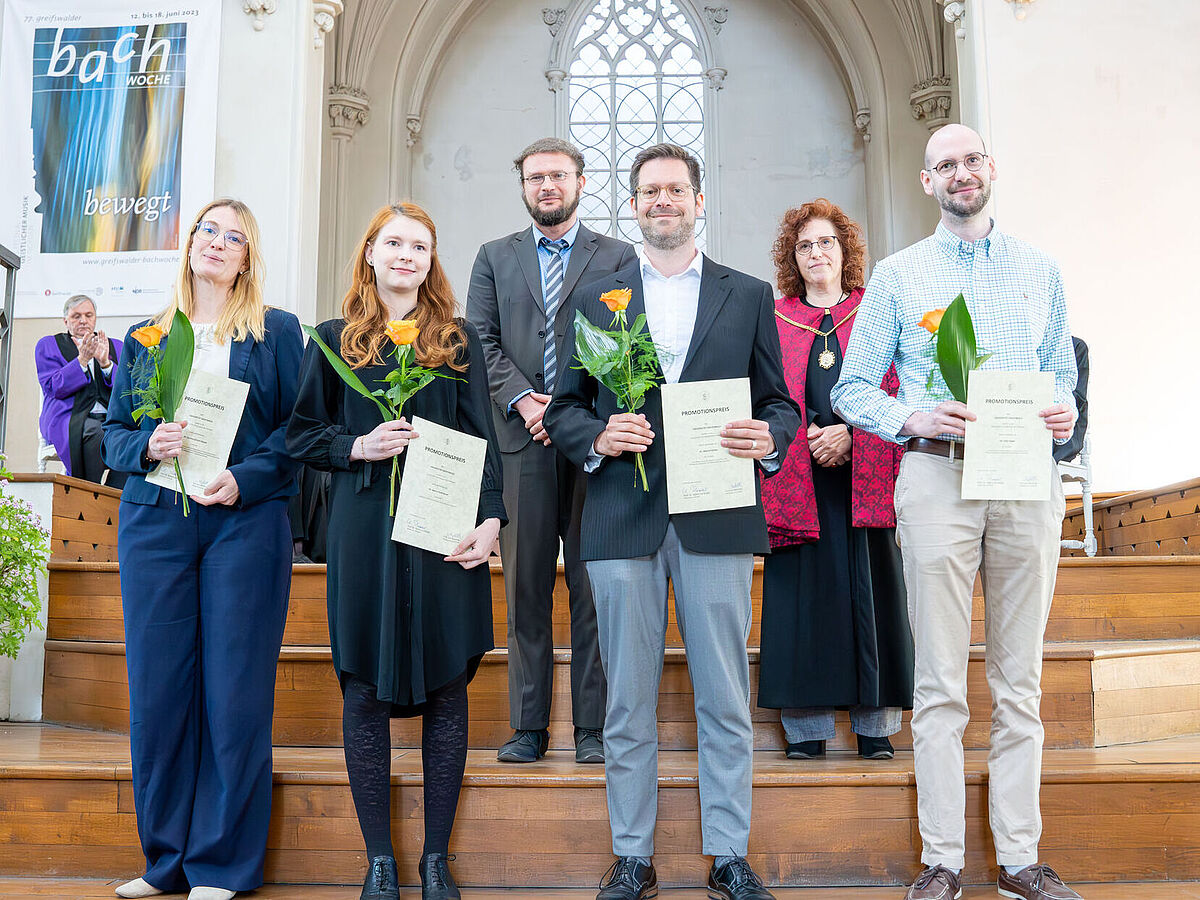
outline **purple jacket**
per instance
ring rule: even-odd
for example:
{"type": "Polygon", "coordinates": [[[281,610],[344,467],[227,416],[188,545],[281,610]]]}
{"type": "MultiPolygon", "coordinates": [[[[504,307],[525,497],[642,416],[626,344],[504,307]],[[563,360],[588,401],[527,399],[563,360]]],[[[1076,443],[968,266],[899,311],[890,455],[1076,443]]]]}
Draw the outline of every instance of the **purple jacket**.
{"type": "MultiPolygon", "coordinates": [[[[53,445],[68,475],[72,475],[69,439],[69,423],[74,403],[74,395],[89,383],[89,376],[77,362],[78,352],[66,359],[55,334],[41,338],[35,348],[35,364],[43,395],[43,405],[39,423],[42,436],[53,445]]],[[[114,367],[104,379],[109,388],[119,359],[120,345],[109,338],[110,359],[114,367]]]]}

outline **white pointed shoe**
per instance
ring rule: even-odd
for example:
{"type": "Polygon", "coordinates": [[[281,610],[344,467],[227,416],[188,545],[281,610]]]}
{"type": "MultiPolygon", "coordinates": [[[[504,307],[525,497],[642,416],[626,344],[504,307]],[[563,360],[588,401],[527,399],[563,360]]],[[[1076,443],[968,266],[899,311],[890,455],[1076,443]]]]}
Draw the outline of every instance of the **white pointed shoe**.
{"type": "Polygon", "coordinates": [[[192,888],[188,896],[188,900],[232,900],[237,892],[216,887],[198,886],[192,888]]]}
{"type": "Polygon", "coordinates": [[[125,883],[115,888],[115,893],[118,897],[127,898],[143,898],[160,895],[163,891],[152,886],[142,878],[138,878],[125,883]]]}

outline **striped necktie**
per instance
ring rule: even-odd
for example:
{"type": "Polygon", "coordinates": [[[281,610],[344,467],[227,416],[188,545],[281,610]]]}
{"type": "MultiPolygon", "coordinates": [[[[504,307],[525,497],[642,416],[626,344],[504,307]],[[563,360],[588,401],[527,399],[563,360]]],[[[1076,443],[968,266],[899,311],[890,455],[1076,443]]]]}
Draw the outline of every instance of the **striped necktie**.
{"type": "Polygon", "coordinates": [[[544,306],[546,321],[544,351],[544,391],[549,394],[553,391],[557,375],[556,354],[555,319],[560,303],[564,277],[563,252],[569,244],[566,240],[551,241],[543,237],[539,241],[539,245],[549,251],[551,255],[546,271],[544,291],[544,306]]]}

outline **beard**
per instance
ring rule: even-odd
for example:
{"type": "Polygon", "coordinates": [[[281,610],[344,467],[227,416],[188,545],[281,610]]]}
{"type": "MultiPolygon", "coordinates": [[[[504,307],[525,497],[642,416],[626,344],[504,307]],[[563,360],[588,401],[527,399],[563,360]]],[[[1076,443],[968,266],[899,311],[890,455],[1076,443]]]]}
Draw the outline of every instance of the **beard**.
{"type": "Polygon", "coordinates": [[[680,216],[680,220],[677,226],[668,232],[660,232],[649,226],[649,219],[659,217],[647,217],[647,227],[640,224],[644,243],[659,251],[671,251],[683,246],[695,234],[695,219],[688,220],[686,216],[680,216]]]}
{"type": "Polygon", "coordinates": [[[981,212],[986,206],[990,199],[991,191],[991,182],[985,182],[981,179],[973,179],[979,190],[975,197],[970,199],[960,199],[957,195],[946,190],[942,192],[938,199],[942,209],[960,218],[970,218],[981,212]]]}
{"type": "Polygon", "coordinates": [[[523,195],[524,202],[531,217],[536,224],[542,227],[553,227],[561,224],[569,219],[576,211],[580,201],[580,195],[577,191],[573,197],[564,196],[563,201],[558,208],[545,211],[541,210],[536,203],[532,205],[527,196],[523,195]]]}

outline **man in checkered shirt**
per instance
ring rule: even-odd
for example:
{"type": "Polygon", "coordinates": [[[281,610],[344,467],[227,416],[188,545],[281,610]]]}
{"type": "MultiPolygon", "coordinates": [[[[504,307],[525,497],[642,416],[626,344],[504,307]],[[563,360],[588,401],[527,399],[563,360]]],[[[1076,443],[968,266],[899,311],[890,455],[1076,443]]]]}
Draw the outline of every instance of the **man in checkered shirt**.
{"type": "Polygon", "coordinates": [[[924,870],[909,889],[905,900],[947,900],[961,896],[961,873],[965,860],[965,793],[962,736],[969,717],[966,682],[974,576],[981,572],[987,606],[987,675],[994,703],[988,770],[990,823],[1000,867],[999,894],[1029,900],[1079,898],[1050,867],[1039,864],[1041,755],[1040,684],[1043,638],[1056,576],[1064,498],[1050,454],[1052,497],[1047,501],[961,500],[964,422],[976,418],[962,402],[932,398],[925,385],[931,365],[929,333],[918,324],[924,315],[964,293],[981,349],[991,352],[986,369],[1049,371],[1055,375],[1054,404],[1039,413],[1057,443],[1070,439],[1077,415],[1072,394],[1077,375],[1059,268],[1049,256],[997,229],[986,211],[997,169],[976,131],[950,124],[930,136],[920,177],[924,191],[938,201],[942,219],[933,235],[878,263],[867,288],[832,399],[835,410],[850,424],[907,446],[895,489],[897,537],[902,552],[915,650],[915,689],[912,728],[924,870]],[[893,362],[902,383],[897,398],[890,398],[878,385],[893,362]]]}

